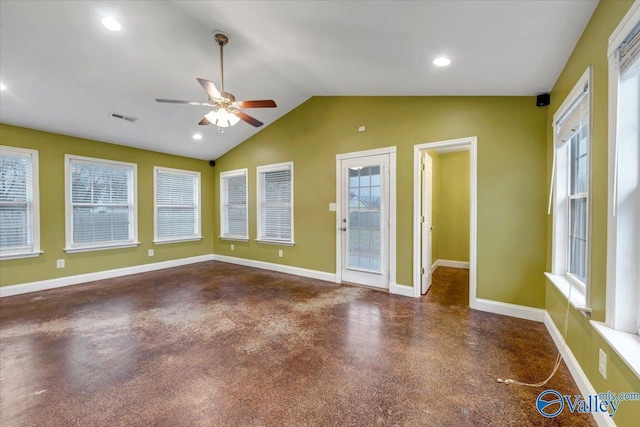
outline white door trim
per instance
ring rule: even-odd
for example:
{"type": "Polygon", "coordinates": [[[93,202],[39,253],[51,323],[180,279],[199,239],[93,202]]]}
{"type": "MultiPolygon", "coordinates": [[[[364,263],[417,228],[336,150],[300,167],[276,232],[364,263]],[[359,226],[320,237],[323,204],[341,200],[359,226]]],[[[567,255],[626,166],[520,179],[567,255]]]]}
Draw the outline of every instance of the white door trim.
{"type": "Polygon", "coordinates": [[[413,229],[413,297],[421,297],[421,292],[420,274],[421,256],[420,215],[420,201],[422,186],[420,175],[420,156],[422,151],[458,147],[463,147],[470,150],[470,242],[469,285],[469,308],[476,308],[477,254],[477,136],[414,145],[414,195],[413,204],[414,208],[413,229]]]}
{"type": "Polygon", "coordinates": [[[336,154],[336,263],[336,270],[335,279],[336,283],[342,283],[342,256],[341,233],[340,229],[342,226],[340,213],[342,212],[341,187],[340,176],[341,172],[341,161],[345,159],[378,155],[383,154],[389,154],[389,289],[395,288],[396,282],[396,249],[397,245],[396,238],[396,178],[397,146],[391,146],[383,148],[340,154],[336,154]]]}

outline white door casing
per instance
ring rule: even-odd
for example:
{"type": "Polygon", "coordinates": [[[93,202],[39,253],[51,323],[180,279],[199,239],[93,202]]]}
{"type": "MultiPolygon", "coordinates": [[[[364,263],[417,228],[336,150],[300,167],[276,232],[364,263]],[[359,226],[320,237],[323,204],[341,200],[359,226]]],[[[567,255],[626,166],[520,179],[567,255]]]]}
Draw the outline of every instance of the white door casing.
{"type": "Polygon", "coordinates": [[[341,160],[340,174],[341,202],[340,220],[342,264],[342,281],[385,289],[389,287],[389,153],[370,156],[356,157],[341,160]]]}
{"type": "Polygon", "coordinates": [[[387,147],[336,155],[336,283],[349,282],[394,291],[396,286],[396,147],[387,147]],[[350,227],[349,218],[353,221],[353,241],[349,242],[350,227]],[[349,168],[353,168],[351,187],[348,183],[349,168]],[[378,251],[374,250],[373,242],[377,248],[378,239],[380,243],[378,251]],[[375,182],[371,181],[371,175],[375,176],[375,182]],[[364,218],[361,226],[359,216],[364,218]],[[371,200],[372,192],[376,200],[371,200]]]}
{"type": "Polygon", "coordinates": [[[420,297],[422,288],[420,270],[422,263],[422,239],[420,218],[422,209],[421,204],[422,185],[421,174],[421,166],[422,152],[429,150],[445,150],[450,151],[462,149],[470,149],[470,250],[469,273],[469,306],[474,309],[478,307],[478,301],[476,296],[477,274],[477,189],[477,137],[473,136],[458,139],[434,142],[414,145],[414,168],[413,213],[413,297],[420,297]]]}
{"type": "Polygon", "coordinates": [[[431,285],[432,281],[432,272],[431,268],[432,262],[432,232],[433,228],[432,215],[432,199],[433,177],[433,168],[431,156],[425,151],[422,154],[422,180],[423,184],[422,189],[422,218],[421,216],[422,251],[421,293],[425,294],[431,285]]]}

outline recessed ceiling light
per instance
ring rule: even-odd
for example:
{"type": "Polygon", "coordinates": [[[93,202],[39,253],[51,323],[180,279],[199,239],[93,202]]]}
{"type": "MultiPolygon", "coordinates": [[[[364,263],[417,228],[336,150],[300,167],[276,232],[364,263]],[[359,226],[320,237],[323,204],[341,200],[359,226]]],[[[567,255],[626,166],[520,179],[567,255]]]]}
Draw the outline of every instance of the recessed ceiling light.
{"type": "Polygon", "coordinates": [[[196,140],[200,140],[202,139],[202,135],[199,133],[193,134],[192,138],[196,140]]]}
{"type": "Polygon", "coordinates": [[[1,83],[0,84],[0,91],[3,91],[7,89],[6,85],[5,85],[1,83]]]}
{"type": "Polygon", "coordinates": [[[440,67],[448,66],[451,62],[451,61],[449,58],[445,57],[438,57],[433,60],[433,64],[440,67]]]}
{"type": "Polygon", "coordinates": [[[103,26],[112,31],[120,31],[122,27],[120,23],[113,17],[109,16],[104,18],[103,17],[102,22],[103,26]]]}

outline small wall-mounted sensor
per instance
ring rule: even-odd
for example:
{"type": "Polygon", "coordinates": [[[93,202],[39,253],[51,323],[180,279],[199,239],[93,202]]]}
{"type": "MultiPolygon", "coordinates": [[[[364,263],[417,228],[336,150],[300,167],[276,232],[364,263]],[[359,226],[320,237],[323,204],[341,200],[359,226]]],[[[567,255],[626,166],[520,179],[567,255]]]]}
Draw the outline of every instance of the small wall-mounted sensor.
{"type": "Polygon", "coordinates": [[[366,126],[359,126],[358,128],[358,132],[365,132],[366,130],[366,126]]]}

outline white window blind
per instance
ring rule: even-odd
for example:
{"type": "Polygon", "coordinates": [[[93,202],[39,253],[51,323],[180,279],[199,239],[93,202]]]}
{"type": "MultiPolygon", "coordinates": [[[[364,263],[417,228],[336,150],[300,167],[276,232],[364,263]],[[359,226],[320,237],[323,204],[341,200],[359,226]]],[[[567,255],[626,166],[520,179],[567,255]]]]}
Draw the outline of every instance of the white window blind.
{"type": "Polygon", "coordinates": [[[247,184],[247,169],[238,170],[221,173],[220,177],[221,191],[221,238],[248,240],[248,211],[247,207],[248,203],[247,198],[248,193],[247,184]]]}
{"type": "Polygon", "coordinates": [[[0,151],[0,258],[11,258],[39,252],[38,196],[37,161],[37,151],[1,146],[0,151]]]}
{"type": "Polygon", "coordinates": [[[155,235],[155,242],[187,240],[197,239],[201,238],[200,231],[200,173],[189,171],[155,167],[155,235]]]}
{"type": "Polygon", "coordinates": [[[280,164],[258,167],[258,240],[277,243],[293,243],[293,162],[280,164]]]}
{"type": "Polygon", "coordinates": [[[136,164],[71,156],[67,155],[69,208],[67,240],[67,250],[80,249],[92,249],[119,245],[134,244],[137,239],[137,234],[135,216],[136,212],[134,191],[136,175],[136,164]]]}
{"type": "Polygon", "coordinates": [[[637,60],[640,59],[640,26],[638,24],[619,48],[619,71],[621,80],[633,77],[635,75],[640,71],[640,62],[637,60]]]}

